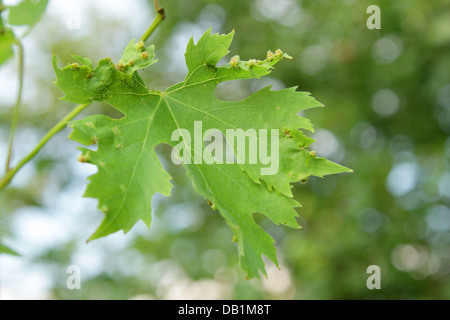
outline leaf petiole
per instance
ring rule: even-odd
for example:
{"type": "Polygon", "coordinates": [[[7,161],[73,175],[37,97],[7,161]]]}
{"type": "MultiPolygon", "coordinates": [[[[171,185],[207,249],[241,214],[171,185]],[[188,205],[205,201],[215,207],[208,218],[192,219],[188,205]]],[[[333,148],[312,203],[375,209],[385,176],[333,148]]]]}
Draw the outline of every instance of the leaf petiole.
{"type": "Polygon", "coordinates": [[[88,104],[82,104],[84,105],[79,105],[75,108],[55,125],[51,130],[47,132],[45,136],[41,139],[37,146],[13,168],[10,168],[0,182],[0,191],[8,185],[19,170],[26,164],[36,156],[36,155],[51,138],[57,133],[66,127],[67,123],[71,120],[76,116],[88,106],[88,104]]]}
{"type": "Polygon", "coordinates": [[[166,17],[164,9],[159,6],[159,1],[155,0],[155,9],[157,14],[155,18],[150,26],[143,35],[140,39],[139,41],[146,42],[149,38],[163,21],[164,21],[166,17]]]}

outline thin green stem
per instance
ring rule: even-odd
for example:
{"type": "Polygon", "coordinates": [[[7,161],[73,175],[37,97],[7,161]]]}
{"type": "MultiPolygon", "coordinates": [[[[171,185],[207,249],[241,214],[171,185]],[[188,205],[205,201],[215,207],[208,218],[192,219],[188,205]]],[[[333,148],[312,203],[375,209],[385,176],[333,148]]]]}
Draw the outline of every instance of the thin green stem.
{"type": "Polygon", "coordinates": [[[12,155],[12,149],[14,137],[18,125],[19,117],[19,112],[22,94],[23,88],[24,66],[24,53],[23,46],[20,40],[15,40],[18,48],[19,68],[19,85],[16,103],[10,131],[10,138],[9,142],[8,153],[6,163],[6,172],[10,171],[10,167],[12,155]]]}
{"type": "Polygon", "coordinates": [[[70,120],[71,120],[76,116],[88,106],[88,104],[82,104],[84,105],[79,105],[75,108],[55,125],[51,130],[47,132],[45,136],[41,139],[37,146],[12,169],[9,169],[6,174],[0,182],[0,191],[7,186],[16,174],[20,169],[37,155],[37,154],[43,147],[53,136],[64,128],[70,120]]]}
{"type": "Polygon", "coordinates": [[[165,13],[164,9],[159,6],[159,1],[155,0],[155,9],[157,13],[157,14],[153,22],[140,39],[140,41],[146,42],[155,31],[165,18],[165,13]]]}

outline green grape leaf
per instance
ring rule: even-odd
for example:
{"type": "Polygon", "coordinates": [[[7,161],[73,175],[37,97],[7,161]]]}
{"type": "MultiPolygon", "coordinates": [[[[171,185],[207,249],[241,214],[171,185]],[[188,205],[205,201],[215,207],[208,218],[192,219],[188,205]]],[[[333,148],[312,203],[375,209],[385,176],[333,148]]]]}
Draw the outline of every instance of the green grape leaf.
{"type": "Polygon", "coordinates": [[[19,256],[19,254],[10,248],[6,246],[1,243],[0,244],[0,254],[6,254],[15,256],[19,256]]]}
{"type": "Polygon", "coordinates": [[[49,0],[25,0],[21,2],[16,6],[9,7],[9,11],[8,24],[16,26],[26,25],[30,28],[34,26],[41,18],[45,10],[49,0]]]}
{"type": "Polygon", "coordinates": [[[1,30],[0,28],[0,65],[6,61],[14,55],[13,49],[12,47],[16,40],[15,39],[14,35],[10,30],[6,29],[1,30]]]}
{"type": "Polygon", "coordinates": [[[5,26],[2,13],[7,10],[8,12],[8,16],[7,23],[11,26],[20,26],[24,25],[28,26],[28,32],[40,20],[48,3],[48,0],[25,0],[14,6],[4,6],[2,1],[0,1],[0,65],[6,61],[14,55],[13,46],[17,41],[13,31],[5,26]]]}
{"type": "Polygon", "coordinates": [[[96,165],[99,171],[90,177],[85,196],[99,200],[99,207],[105,214],[104,220],[89,240],[97,239],[121,230],[128,232],[138,220],[143,220],[149,227],[151,222],[151,200],[156,192],[169,197],[172,188],[170,176],[163,168],[154,149],[158,144],[166,143],[179,153],[173,159],[182,159],[195,188],[223,216],[233,233],[233,238],[238,244],[241,267],[249,278],[259,277],[259,270],[266,274],[262,254],[278,265],[274,239],[255,222],[253,213],[265,214],[273,223],[300,229],[295,208],[300,206],[290,192],[292,182],[302,181],[311,175],[322,176],[351,170],[318,157],[306,148],[315,140],[305,136],[300,130],[313,130],[310,121],[297,115],[299,111],[321,106],[309,93],[299,92],[294,88],[274,91],[269,87],[255,93],[240,101],[224,101],[216,99],[213,93],[219,83],[239,79],[259,78],[270,73],[277,62],[290,56],[280,51],[268,52],[265,60],[242,61],[236,55],[227,64],[216,66],[227,53],[235,32],[225,35],[212,34],[209,29],[196,44],[191,37],[185,55],[188,73],[184,81],[168,88],[162,92],[149,89],[136,71],[154,64],[154,48],[131,41],[117,67],[109,58],[101,60],[95,69],[90,60],[77,57],[78,63],[59,68],[54,55],[53,62],[57,78],[56,84],[65,94],[64,100],[82,104],[98,101],[105,101],[125,115],[120,120],[101,115],[95,115],[70,123],[73,130],[69,138],[84,145],[79,160],[96,165]],[[225,136],[232,151],[233,161],[216,161],[206,145],[207,135],[221,132],[225,136]],[[278,164],[272,173],[267,174],[267,162],[250,163],[241,160],[249,154],[252,142],[259,144],[278,164]],[[249,144],[243,150],[237,139],[235,143],[226,135],[229,129],[235,132],[242,131],[249,144]],[[280,141],[278,150],[270,141],[280,141]],[[88,147],[97,144],[97,150],[88,147]],[[198,135],[201,141],[195,144],[198,135]]]}
{"type": "Polygon", "coordinates": [[[3,12],[7,9],[3,4],[1,0],[0,1],[0,65],[13,56],[14,52],[13,51],[12,46],[15,42],[15,38],[13,33],[12,32],[12,31],[5,27],[3,20],[3,12]]]}

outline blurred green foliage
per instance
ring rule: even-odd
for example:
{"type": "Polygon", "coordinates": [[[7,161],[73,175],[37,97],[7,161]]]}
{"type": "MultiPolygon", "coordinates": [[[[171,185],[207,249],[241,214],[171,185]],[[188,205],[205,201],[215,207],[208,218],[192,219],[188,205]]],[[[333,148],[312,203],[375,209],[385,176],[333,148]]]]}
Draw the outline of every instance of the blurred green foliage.
{"type": "MultiPolygon", "coordinates": [[[[30,268],[45,268],[51,281],[46,297],[55,299],[206,298],[256,299],[450,299],[450,138],[450,2],[446,0],[430,1],[283,0],[219,1],[160,1],[167,14],[166,20],[151,40],[156,46],[158,64],[142,75],[150,87],[160,89],[181,80],[183,75],[170,66],[184,63],[176,52],[184,49],[192,32],[201,33],[211,26],[216,33],[237,30],[230,55],[239,54],[242,59],[263,58],[267,50],[281,48],[295,58],[292,62],[281,63],[270,76],[275,88],[299,86],[299,90],[311,92],[326,108],[307,112],[325,143],[317,146],[318,152],[355,170],[353,174],[311,180],[305,185],[294,185],[295,198],[304,205],[299,211],[302,231],[276,227],[258,215],[256,220],[276,239],[282,268],[280,272],[268,262],[269,280],[245,281],[238,265],[237,248],[225,223],[194,190],[183,168],[170,165],[168,148],[162,145],[158,148],[165,165],[174,177],[175,188],[171,198],[158,197],[153,229],[137,228],[127,234],[83,245],[102,215],[94,209],[95,202],[81,212],[69,240],[51,245],[34,255],[19,247],[20,235],[15,233],[15,216],[24,211],[37,209],[51,217],[70,214],[59,209],[54,203],[67,201],[67,192],[83,189],[85,173],[76,172],[74,144],[66,141],[68,131],[54,139],[11,187],[0,194],[1,231],[22,257],[9,259],[24,259],[30,268]],[[94,251],[84,259],[96,261],[97,271],[83,274],[82,291],[66,289],[66,266],[76,263],[86,250],[94,251]],[[368,30],[366,7],[375,3],[381,7],[381,30],[368,30]],[[381,290],[368,290],[366,268],[377,264],[381,269],[381,290]]],[[[83,21],[95,19],[97,33],[80,34],[51,22],[40,24],[30,35],[46,55],[31,56],[29,63],[50,65],[52,50],[65,62],[71,62],[71,53],[98,59],[110,55],[116,62],[130,38],[140,36],[151,21],[142,21],[142,29],[127,30],[127,19],[140,19],[139,13],[116,20],[106,20],[94,12],[89,16],[83,16],[83,21]]],[[[27,131],[40,136],[73,106],[57,100],[62,94],[50,83],[54,76],[41,72],[28,77],[40,88],[25,100],[21,115],[22,142],[27,142],[27,131]]],[[[217,97],[237,100],[260,88],[260,83],[250,80],[218,88],[217,97]]],[[[0,143],[6,143],[12,106],[0,100],[0,143]]],[[[90,111],[117,116],[108,105],[95,104],[90,111]]],[[[19,155],[32,145],[17,146],[19,155]]],[[[152,10],[154,1],[148,1],[148,12],[152,10]]]]}

